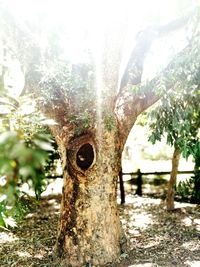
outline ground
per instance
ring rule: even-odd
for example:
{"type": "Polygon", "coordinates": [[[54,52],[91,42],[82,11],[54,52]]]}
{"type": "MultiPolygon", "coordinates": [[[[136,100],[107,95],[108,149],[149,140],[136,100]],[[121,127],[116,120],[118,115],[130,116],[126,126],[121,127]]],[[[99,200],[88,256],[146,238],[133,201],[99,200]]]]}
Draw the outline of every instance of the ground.
{"type": "MultiPolygon", "coordinates": [[[[118,262],[109,264],[106,266],[121,267],[151,267],[158,266],[173,267],[171,266],[189,267],[200,266],[200,206],[183,203],[176,203],[177,210],[170,213],[166,211],[163,200],[157,198],[143,197],[138,197],[130,193],[126,198],[126,204],[119,207],[121,219],[127,237],[130,241],[127,253],[122,254],[118,262]]],[[[50,267],[52,266],[59,267],[59,265],[53,257],[53,247],[55,243],[58,219],[59,215],[59,206],[61,195],[53,195],[43,197],[40,203],[35,205],[32,211],[27,215],[25,220],[20,223],[17,228],[9,231],[5,230],[0,230],[0,267],[50,267]]]]}

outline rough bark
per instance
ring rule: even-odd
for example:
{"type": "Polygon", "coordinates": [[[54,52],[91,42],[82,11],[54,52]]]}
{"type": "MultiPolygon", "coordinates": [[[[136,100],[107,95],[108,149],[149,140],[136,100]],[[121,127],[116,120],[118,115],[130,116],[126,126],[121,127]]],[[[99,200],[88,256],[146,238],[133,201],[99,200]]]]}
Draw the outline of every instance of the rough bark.
{"type": "Polygon", "coordinates": [[[176,181],[177,177],[179,163],[180,157],[180,149],[177,147],[175,147],[172,159],[172,170],[170,176],[170,178],[168,184],[168,188],[166,202],[167,210],[169,211],[174,210],[174,197],[175,193],[174,186],[176,185],[176,181]]]}
{"type": "Polygon", "coordinates": [[[90,263],[93,266],[105,266],[106,263],[112,262],[118,258],[123,249],[125,239],[123,239],[117,207],[116,194],[118,176],[121,165],[121,147],[115,132],[110,132],[102,131],[102,136],[96,137],[95,132],[90,131],[79,137],[68,138],[68,137],[60,139],[59,145],[63,162],[64,176],[63,198],[61,208],[61,216],[59,224],[58,237],[56,246],[57,254],[62,260],[62,266],[82,266],[90,263]]]}

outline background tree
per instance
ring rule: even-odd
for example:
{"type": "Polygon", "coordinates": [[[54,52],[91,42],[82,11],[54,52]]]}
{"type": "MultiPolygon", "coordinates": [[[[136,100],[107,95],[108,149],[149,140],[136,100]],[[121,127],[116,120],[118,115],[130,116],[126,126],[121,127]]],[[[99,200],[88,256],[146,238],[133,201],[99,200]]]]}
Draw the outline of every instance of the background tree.
{"type": "MultiPolygon", "coordinates": [[[[168,144],[174,147],[174,151],[172,159],[172,168],[169,181],[166,201],[167,209],[169,211],[174,209],[174,200],[176,181],[178,170],[180,156],[181,154],[187,159],[191,154],[196,162],[198,162],[199,146],[199,130],[200,126],[199,117],[200,113],[199,104],[199,72],[193,72],[193,67],[190,66],[190,62],[188,62],[188,67],[183,69],[181,67],[179,75],[187,77],[184,87],[173,92],[169,91],[161,100],[159,104],[149,113],[150,121],[150,127],[151,133],[149,139],[152,143],[159,141],[165,136],[168,144]]],[[[197,163],[195,163],[195,171],[199,171],[197,163]]],[[[196,184],[198,184],[198,175],[196,172],[196,184]]],[[[196,185],[194,190],[197,194],[198,187],[196,185]]],[[[196,66],[194,67],[198,69],[200,67],[196,66]]]]}
{"type": "MultiPolygon", "coordinates": [[[[64,23],[60,20],[60,25],[54,25],[53,31],[49,31],[50,20],[45,20],[45,16],[40,16],[39,25],[24,21],[17,23],[17,19],[8,15],[0,17],[9,22],[4,25],[10,33],[12,47],[21,63],[25,74],[25,90],[34,92],[36,97],[41,96],[38,100],[38,105],[45,115],[57,123],[50,127],[58,145],[62,161],[64,183],[61,207],[61,213],[56,247],[57,253],[62,259],[62,266],[80,266],[89,263],[95,266],[114,261],[124,249],[125,240],[121,229],[116,200],[117,179],[121,166],[121,156],[125,142],[131,129],[139,114],[157,101],[162,95],[161,88],[173,89],[178,80],[171,79],[173,73],[177,71],[176,62],[188,54],[183,61],[189,60],[190,52],[194,50],[193,44],[197,37],[194,33],[189,39],[185,39],[183,48],[175,51],[170,62],[156,75],[149,81],[144,82],[143,77],[145,60],[150,51],[152,44],[167,37],[171,40],[187,25],[193,26],[199,20],[196,13],[192,13],[174,18],[168,23],[161,24],[155,20],[144,28],[140,27],[131,32],[135,38],[132,52],[126,68],[121,70],[122,74],[119,78],[124,43],[126,34],[126,18],[121,15],[126,13],[130,7],[120,2],[114,4],[116,9],[108,9],[109,3],[103,5],[103,10],[100,4],[90,2],[90,15],[84,16],[88,6],[81,6],[81,10],[78,14],[80,23],[70,32],[70,28],[76,21],[69,21],[68,28],[63,27],[64,23]],[[61,48],[62,44],[68,45],[69,51],[74,50],[69,45],[67,29],[73,38],[74,31],[85,37],[79,48],[84,52],[85,61],[75,65],[69,61],[61,48]],[[188,24],[192,14],[194,19],[188,24]],[[83,24],[90,17],[89,23],[83,24]],[[77,29],[81,28],[82,33],[77,29]]],[[[77,6],[71,8],[68,6],[63,17],[66,21],[68,15],[77,13],[77,6]]],[[[180,79],[179,84],[184,83],[185,79],[180,79]]],[[[5,35],[5,40],[10,41],[5,35]]],[[[81,40],[75,38],[76,42],[81,40]]]]}

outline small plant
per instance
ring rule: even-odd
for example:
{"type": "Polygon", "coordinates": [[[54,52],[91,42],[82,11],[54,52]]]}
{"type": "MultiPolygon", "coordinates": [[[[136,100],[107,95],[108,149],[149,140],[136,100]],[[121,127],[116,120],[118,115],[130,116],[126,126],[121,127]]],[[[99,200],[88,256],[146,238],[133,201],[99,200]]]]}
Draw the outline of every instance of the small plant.
{"type": "Polygon", "coordinates": [[[180,182],[177,187],[177,193],[182,197],[187,199],[189,198],[192,203],[195,203],[200,204],[200,143],[198,140],[193,146],[191,152],[194,158],[195,163],[194,170],[194,175],[185,181],[180,182]]]}
{"type": "Polygon", "coordinates": [[[176,188],[176,191],[178,195],[182,197],[182,199],[190,199],[192,194],[193,186],[192,178],[189,178],[184,181],[179,182],[176,188]]]}
{"type": "Polygon", "coordinates": [[[91,122],[92,120],[91,115],[89,111],[89,110],[86,109],[84,112],[81,112],[76,115],[71,116],[70,118],[70,122],[76,126],[75,131],[75,135],[78,136],[80,135],[87,129],[91,126],[91,122]]]}
{"type": "Polygon", "coordinates": [[[106,114],[104,118],[104,124],[107,131],[112,132],[110,131],[115,131],[116,129],[116,122],[114,117],[112,117],[114,116],[110,114],[106,114]]]}
{"type": "Polygon", "coordinates": [[[12,206],[7,202],[9,202],[8,199],[4,198],[3,197],[1,201],[0,199],[0,228],[9,228],[16,227],[18,222],[20,222],[24,217],[27,213],[31,211],[36,203],[34,199],[29,197],[26,195],[24,195],[20,197],[19,196],[22,195],[22,191],[17,198],[15,199],[15,203],[10,203],[13,205],[12,206]]]}

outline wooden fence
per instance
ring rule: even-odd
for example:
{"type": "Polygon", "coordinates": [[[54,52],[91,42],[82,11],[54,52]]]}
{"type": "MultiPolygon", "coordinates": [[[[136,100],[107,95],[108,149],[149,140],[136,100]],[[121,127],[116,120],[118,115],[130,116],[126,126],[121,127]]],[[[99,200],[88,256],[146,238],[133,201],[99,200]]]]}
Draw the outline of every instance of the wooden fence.
{"type": "MultiPolygon", "coordinates": [[[[137,188],[136,189],[135,194],[142,196],[142,185],[145,183],[149,183],[149,181],[145,181],[143,177],[149,176],[150,175],[159,176],[170,175],[171,172],[141,172],[141,171],[139,168],[137,172],[133,172],[127,173],[129,172],[124,172],[120,171],[119,174],[119,184],[120,190],[121,204],[124,204],[125,202],[125,196],[124,181],[123,176],[130,175],[131,177],[131,179],[125,181],[131,184],[135,184],[137,188]]],[[[178,171],[178,174],[192,174],[195,172],[193,171],[178,171]]],[[[60,175],[58,176],[47,176],[48,179],[53,179],[62,178],[62,176],[60,175]]]]}
{"type": "MultiPolygon", "coordinates": [[[[132,178],[126,181],[132,184],[136,184],[137,187],[135,193],[136,194],[140,196],[142,196],[142,184],[144,184],[145,183],[143,178],[145,175],[145,177],[150,175],[157,176],[171,175],[171,172],[165,172],[167,171],[161,172],[141,172],[141,171],[139,168],[137,172],[131,172],[129,173],[120,171],[119,176],[120,192],[121,200],[121,204],[124,204],[125,202],[125,196],[124,181],[123,176],[128,175],[132,176],[130,177],[132,178]]],[[[178,174],[192,174],[195,172],[193,171],[178,171],[178,174]]],[[[148,180],[146,183],[149,183],[148,180]]]]}

